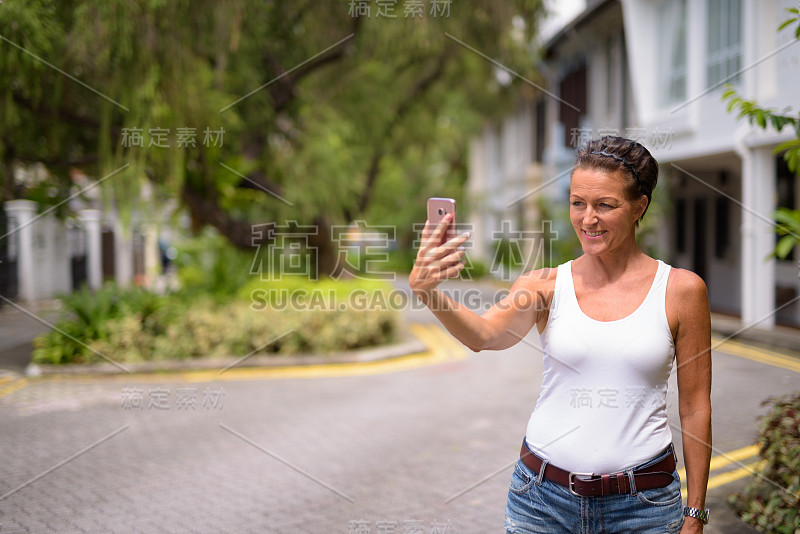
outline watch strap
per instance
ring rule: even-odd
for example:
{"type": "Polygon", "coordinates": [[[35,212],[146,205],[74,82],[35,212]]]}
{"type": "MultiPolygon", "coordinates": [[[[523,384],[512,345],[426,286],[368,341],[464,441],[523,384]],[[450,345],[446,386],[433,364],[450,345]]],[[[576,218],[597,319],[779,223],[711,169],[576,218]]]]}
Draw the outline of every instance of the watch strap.
{"type": "Polygon", "coordinates": [[[683,509],[683,515],[695,518],[701,521],[705,526],[708,522],[709,514],[710,510],[708,509],[703,510],[693,507],[685,506],[683,509]]]}

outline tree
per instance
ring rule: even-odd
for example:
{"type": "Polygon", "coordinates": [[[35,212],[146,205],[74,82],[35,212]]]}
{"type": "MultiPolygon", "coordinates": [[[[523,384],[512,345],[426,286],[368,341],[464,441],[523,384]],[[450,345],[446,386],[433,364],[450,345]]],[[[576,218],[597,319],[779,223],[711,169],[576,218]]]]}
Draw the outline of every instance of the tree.
{"type": "MultiPolygon", "coordinates": [[[[727,86],[722,96],[723,101],[728,101],[728,112],[739,111],[738,118],[747,118],[749,122],[763,129],[773,127],[778,133],[786,127],[794,128],[795,137],[775,147],[774,154],[782,153],[790,172],[800,176],[800,113],[793,114],[791,107],[787,107],[781,110],[760,107],[755,101],[742,98],[731,86],[727,86]]],[[[780,258],[785,258],[800,241],[800,210],[793,210],[786,208],[780,208],[773,212],[773,216],[777,222],[776,230],[779,235],[783,236],[777,243],[774,255],[780,258]]],[[[800,11],[796,8],[787,8],[790,17],[777,28],[779,32],[793,24],[797,24],[795,31],[795,38],[800,40],[800,11]]]]}
{"type": "Polygon", "coordinates": [[[62,199],[71,188],[70,170],[76,168],[98,179],[129,165],[102,185],[106,198],[124,211],[132,209],[144,180],[155,186],[157,199],[177,198],[190,215],[195,229],[211,224],[238,248],[251,247],[253,223],[294,220],[320,228],[315,240],[322,273],[334,271],[336,254],[330,227],[368,218],[376,224],[399,224],[410,240],[410,224],[430,193],[453,193],[465,179],[467,138],[479,129],[483,117],[506,110],[527,86],[519,82],[506,87],[497,82],[489,56],[534,80],[529,46],[541,8],[541,0],[478,0],[466,3],[429,0],[425,2],[296,1],[124,0],[48,0],[33,3],[7,2],[0,5],[0,110],[0,144],[4,200],[29,194],[13,179],[13,168],[30,163],[46,164],[62,199]],[[196,131],[196,145],[177,147],[177,133],[184,128],[196,131]],[[150,146],[153,132],[168,131],[168,147],[150,146]],[[202,142],[206,129],[224,133],[216,147],[202,142]],[[136,131],[143,133],[143,146],[125,146],[136,131]],[[354,16],[359,6],[369,6],[370,15],[354,16]]]}

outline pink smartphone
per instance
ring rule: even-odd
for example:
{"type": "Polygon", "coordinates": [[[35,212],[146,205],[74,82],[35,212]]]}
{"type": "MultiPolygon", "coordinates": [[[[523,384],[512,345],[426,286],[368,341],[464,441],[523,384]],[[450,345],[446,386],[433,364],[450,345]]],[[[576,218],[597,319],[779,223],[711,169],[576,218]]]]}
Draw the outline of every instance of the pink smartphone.
{"type": "Polygon", "coordinates": [[[427,211],[429,224],[432,232],[438,226],[446,214],[452,214],[453,218],[442,240],[442,243],[456,236],[456,203],[454,199],[450,198],[445,198],[433,197],[428,199],[427,204],[427,211]]]}

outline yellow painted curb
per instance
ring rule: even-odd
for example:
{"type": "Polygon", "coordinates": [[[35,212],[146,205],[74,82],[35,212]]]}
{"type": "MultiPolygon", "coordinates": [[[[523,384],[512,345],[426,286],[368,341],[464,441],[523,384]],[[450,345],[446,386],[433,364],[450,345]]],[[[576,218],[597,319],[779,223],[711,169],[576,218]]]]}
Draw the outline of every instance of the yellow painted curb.
{"type": "Polygon", "coordinates": [[[458,360],[466,360],[468,357],[465,352],[465,347],[458,342],[439,326],[435,324],[429,324],[425,325],[416,323],[409,326],[411,330],[431,351],[440,351],[448,358],[458,360]]]}
{"type": "Polygon", "coordinates": [[[714,350],[719,350],[729,354],[748,359],[761,363],[798,372],[800,372],[800,360],[783,354],[759,347],[748,345],[739,341],[729,340],[721,341],[723,339],[712,335],[712,345],[714,345],[714,350]]]}
{"type": "Polygon", "coordinates": [[[30,382],[24,378],[20,378],[0,388],[0,398],[4,397],[27,386],[30,382]]]}
{"type": "MultiPolygon", "coordinates": [[[[711,458],[710,463],[710,472],[720,469],[733,463],[737,463],[757,455],[759,448],[757,445],[751,445],[729,452],[720,454],[711,458]]],[[[764,460],[760,460],[743,466],[738,469],[713,476],[709,478],[707,486],[708,490],[724,485],[744,477],[759,469],[764,460]]],[[[685,467],[678,470],[682,486],[681,491],[684,498],[687,494],[685,474],[685,467]]]]}
{"type": "MultiPolygon", "coordinates": [[[[711,458],[710,463],[710,471],[722,468],[734,462],[738,462],[747,459],[756,455],[759,449],[757,445],[751,445],[729,452],[720,454],[711,458]]],[[[685,482],[685,468],[680,468],[678,472],[682,481],[685,482]]]]}
{"type": "Polygon", "coordinates": [[[750,475],[762,467],[765,462],[763,459],[758,461],[745,465],[738,469],[717,475],[709,478],[707,489],[713,489],[722,486],[750,475]]]}

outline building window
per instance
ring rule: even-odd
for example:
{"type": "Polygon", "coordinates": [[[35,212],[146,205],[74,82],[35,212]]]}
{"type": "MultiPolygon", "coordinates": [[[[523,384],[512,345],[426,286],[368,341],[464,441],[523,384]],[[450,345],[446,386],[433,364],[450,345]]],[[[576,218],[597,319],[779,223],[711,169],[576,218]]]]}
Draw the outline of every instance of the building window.
{"type": "Polygon", "coordinates": [[[585,64],[581,64],[580,66],[562,78],[559,89],[560,95],[560,109],[559,113],[560,121],[564,128],[564,146],[568,147],[572,146],[572,140],[575,133],[581,125],[581,117],[586,113],[587,105],[587,70],[585,64]]]}
{"type": "Polygon", "coordinates": [[[724,259],[726,255],[729,243],[729,230],[730,224],[729,205],[730,201],[726,198],[721,196],[715,198],[715,225],[716,229],[715,236],[715,257],[719,259],[724,259]]]}
{"type": "Polygon", "coordinates": [[[615,110],[616,98],[616,89],[615,84],[617,76],[617,70],[618,66],[614,58],[614,43],[613,39],[609,39],[606,43],[605,50],[606,74],[606,108],[609,113],[613,112],[615,110]]]}
{"type": "Polygon", "coordinates": [[[686,97],[687,52],[686,21],[686,0],[663,0],[657,7],[658,25],[658,42],[660,73],[659,95],[662,105],[668,105],[684,101],[686,97]]]}
{"type": "Polygon", "coordinates": [[[626,127],[630,124],[629,119],[629,103],[628,94],[629,76],[627,48],[624,31],[621,35],[620,56],[621,71],[620,75],[621,109],[621,124],[626,127]]]}
{"type": "Polygon", "coordinates": [[[707,82],[707,87],[713,87],[723,82],[735,83],[739,82],[739,72],[741,68],[742,45],[741,40],[741,0],[708,0],[708,7],[707,82]]]}

